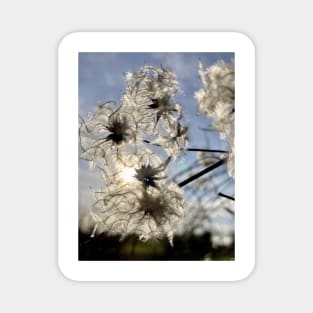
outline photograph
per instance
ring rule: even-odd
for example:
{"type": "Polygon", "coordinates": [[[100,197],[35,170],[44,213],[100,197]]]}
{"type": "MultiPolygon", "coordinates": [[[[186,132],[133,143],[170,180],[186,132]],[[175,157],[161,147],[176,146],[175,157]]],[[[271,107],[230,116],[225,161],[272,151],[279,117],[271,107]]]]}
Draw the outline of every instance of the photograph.
{"type": "Polygon", "coordinates": [[[235,72],[236,52],[223,51],[217,52],[84,52],[78,52],[78,115],[77,138],[78,160],[78,261],[235,261],[235,72]]]}

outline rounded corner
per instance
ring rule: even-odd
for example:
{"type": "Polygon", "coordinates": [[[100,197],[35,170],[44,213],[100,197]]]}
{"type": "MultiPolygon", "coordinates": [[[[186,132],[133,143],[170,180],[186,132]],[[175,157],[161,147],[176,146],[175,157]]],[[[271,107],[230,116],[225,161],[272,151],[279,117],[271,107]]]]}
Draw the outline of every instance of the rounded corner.
{"type": "Polygon", "coordinates": [[[67,273],[67,271],[66,267],[63,267],[62,262],[59,261],[61,260],[58,260],[57,265],[59,271],[62,277],[71,282],[79,282],[81,281],[71,275],[73,273],[67,273]]]}
{"type": "Polygon", "coordinates": [[[256,50],[256,46],[254,41],[250,36],[243,32],[242,32],[237,31],[232,33],[237,36],[238,36],[239,39],[246,44],[252,48],[254,52],[256,50]]]}
{"type": "Polygon", "coordinates": [[[255,272],[256,264],[255,259],[249,266],[248,268],[247,266],[247,270],[243,271],[241,276],[235,279],[234,281],[237,282],[241,282],[250,278],[253,274],[255,272]]]}
{"type": "Polygon", "coordinates": [[[74,37],[76,37],[82,32],[78,32],[74,31],[69,33],[68,33],[64,35],[61,38],[58,44],[58,51],[61,51],[63,48],[63,46],[67,46],[73,42],[74,37]]]}

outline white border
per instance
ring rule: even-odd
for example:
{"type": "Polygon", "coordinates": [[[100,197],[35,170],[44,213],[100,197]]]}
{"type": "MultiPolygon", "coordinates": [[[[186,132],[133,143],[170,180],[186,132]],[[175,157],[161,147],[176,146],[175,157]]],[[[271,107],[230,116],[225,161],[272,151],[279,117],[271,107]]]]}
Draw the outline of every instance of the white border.
{"type": "Polygon", "coordinates": [[[116,32],[85,32],[69,34],[60,42],[58,53],[58,184],[58,262],[61,272],[69,279],[79,281],[231,281],[244,279],[252,272],[255,262],[255,80],[255,47],[249,38],[240,33],[194,32],[140,32],[136,33],[116,32]],[[235,52],[236,80],[236,119],[235,123],[236,143],[236,180],[235,184],[236,206],[235,261],[78,261],[78,159],[77,136],[78,100],[78,52],[235,52]]]}

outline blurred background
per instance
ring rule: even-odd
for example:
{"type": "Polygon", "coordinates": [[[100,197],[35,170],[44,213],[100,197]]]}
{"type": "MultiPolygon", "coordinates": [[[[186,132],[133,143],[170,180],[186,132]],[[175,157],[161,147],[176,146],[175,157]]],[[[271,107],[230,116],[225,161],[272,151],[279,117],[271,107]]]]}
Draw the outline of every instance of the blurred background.
{"type": "MultiPolygon", "coordinates": [[[[92,208],[94,200],[93,193],[102,188],[102,182],[96,169],[91,170],[85,160],[79,160],[79,260],[234,260],[235,255],[234,216],[234,201],[223,196],[228,195],[234,198],[234,180],[229,176],[225,164],[191,182],[183,187],[185,202],[185,220],[178,228],[171,247],[167,239],[145,243],[130,236],[121,241],[119,237],[103,233],[91,239],[90,220],[85,216],[92,208]]],[[[202,62],[206,69],[220,60],[230,62],[234,57],[234,53],[79,53],[79,113],[84,119],[89,112],[94,112],[97,106],[105,101],[111,100],[119,102],[125,88],[124,73],[136,71],[142,65],[163,66],[169,68],[176,74],[182,91],[175,97],[175,101],[183,106],[184,112],[184,120],[188,126],[189,148],[227,150],[227,142],[221,139],[219,135],[212,126],[212,120],[199,113],[194,94],[202,85],[198,73],[198,61],[202,62]]],[[[205,152],[187,151],[169,163],[168,170],[170,180],[179,183],[204,169],[219,160],[222,154],[205,152]]]]}

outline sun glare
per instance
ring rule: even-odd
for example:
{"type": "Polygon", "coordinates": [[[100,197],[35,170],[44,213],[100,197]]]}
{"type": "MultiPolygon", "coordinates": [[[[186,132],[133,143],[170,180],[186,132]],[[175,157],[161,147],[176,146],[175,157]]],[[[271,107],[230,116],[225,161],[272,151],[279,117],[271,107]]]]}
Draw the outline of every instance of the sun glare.
{"type": "Polygon", "coordinates": [[[124,181],[128,182],[132,182],[134,181],[136,172],[134,168],[125,168],[121,173],[121,177],[124,181]]]}

